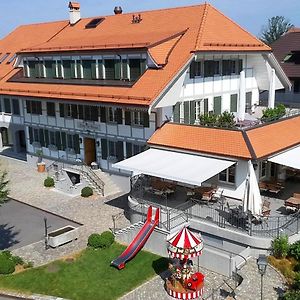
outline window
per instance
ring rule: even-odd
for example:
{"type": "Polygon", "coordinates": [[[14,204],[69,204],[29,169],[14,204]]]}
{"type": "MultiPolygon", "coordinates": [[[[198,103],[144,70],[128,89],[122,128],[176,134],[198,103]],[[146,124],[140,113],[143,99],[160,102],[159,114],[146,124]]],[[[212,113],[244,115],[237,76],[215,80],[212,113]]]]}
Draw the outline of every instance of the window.
{"type": "Polygon", "coordinates": [[[113,59],[105,59],[104,63],[105,69],[105,79],[110,80],[114,80],[115,78],[115,68],[114,64],[115,60],[113,59]]]}
{"type": "Polygon", "coordinates": [[[222,109],[222,105],[221,100],[222,102],[222,97],[220,96],[216,97],[215,96],[213,100],[214,102],[214,114],[219,115],[221,114],[222,109]]]}
{"type": "Polygon", "coordinates": [[[143,125],[142,114],[140,111],[134,111],[133,114],[133,125],[141,126],[143,125]]]}
{"type": "Polygon", "coordinates": [[[267,173],[267,163],[266,161],[262,161],[262,163],[261,161],[259,166],[260,174],[260,178],[265,177],[267,173]]]}
{"type": "Polygon", "coordinates": [[[53,102],[47,102],[46,107],[47,105],[47,114],[48,116],[52,116],[55,117],[55,103],[53,102]]]}
{"type": "Polygon", "coordinates": [[[6,98],[4,98],[4,112],[10,114],[12,113],[11,108],[11,106],[10,99],[6,98]]]}
{"type": "Polygon", "coordinates": [[[224,76],[234,74],[236,73],[236,61],[234,60],[223,60],[222,63],[222,75],[224,76]]]}
{"type": "Polygon", "coordinates": [[[56,73],[56,67],[55,62],[48,60],[47,59],[44,63],[45,69],[45,77],[48,78],[54,78],[56,73]]]}
{"type": "Polygon", "coordinates": [[[128,158],[132,157],[132,156],[140,153],[145,150],[146,146],[147,145],[139,144],[135,144],[128,142],[126,142],[126,158],[128,158]]]}
{"type": "Polygon", "coordinates": [[[190,78],[195,78],[197,76],[202,76],[201,67],[201,62],[192,61],[190,65],[190,78]]]}
{"type": "Polygon", "coordinates": [[[42,115],[42,106],[40,101],[36,101],[26,100],[26,107],[27,113],[29,113],[33,114],[42,115]]]}
{"type": "Polygon", "coordinates": [[[238,95],[236,94],[232,94],[230,97],[230,112],[237,112],[237,101],[238,95]]]}
{"type": "Polygon", "coordinates": [[[108,122],[122,124],[122,109],[118,108],[110,107],[108,109],[108,122]]]}
{"type": "Polygon", "coordinates": [[[72,78],[71,66],[71,62],[73,61],[70,60],[64,60],[62,61],[63,71],[63,75],[64,79],[68,79],[72,78]]]}
{"type": "Polygon", "coordinates": [[[20,115],[20,111],[19,100],[17,99],[12,99],[13,113],[15,115],[20,115]]]}
{"type": "Polygon", "coordinates": [[[200,119],[200,115],[207,114],[208,114],[208,98],[204,98],[206,99],[202,99],[198,101],[195,101],[195,119],[198,120],[200,119]]]}
{"type": "Polygon", "coordinates": [[[246,111],[249,110],[247,111],[251,110],[252,104],[252,92],[246,92],[246,111]]]}
{"type": "Polygon", "coordinates": [[[204,61],[204,77],[213,77],[215,75],[219,75],[220,73],[220,63],[219,61],[207,60],[208,61],[204,61]]]}
{"type": "Polygon", "coordinates": [[[140,77],[142,73],[142,65],[144,61],[145,60],[137,59],[129,59],[130,78],[131,81],[134,81],[140,77]]]}
{"type": "Polygon", "coordinates": [[[234,182],[235,184],[235,178],[236,166],[234,165],[226,169],[219,173],[219,181],[233,184],[234,182]]]}
{"type": "Polygon", "coordinates": [[[97,78],[96,71],[96,61],[94,60],[82,60],[83,75],[83,79],[95,79],[97,78]]]}

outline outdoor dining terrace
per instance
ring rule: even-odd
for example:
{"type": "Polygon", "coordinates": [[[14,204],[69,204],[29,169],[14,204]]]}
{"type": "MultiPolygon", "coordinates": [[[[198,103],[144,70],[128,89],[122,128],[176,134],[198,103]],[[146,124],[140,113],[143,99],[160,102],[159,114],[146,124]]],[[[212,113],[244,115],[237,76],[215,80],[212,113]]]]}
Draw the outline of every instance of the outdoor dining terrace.
{"type": "Polygon", "coordinates": [[[274,238],[284,234],[290,236],[299,233],[300,229],[300,211],[298,209],[290,209],[286,204],[297,190],[299,183],[292,181],[287,181],[284,187],[281,188],[280,192],[274,193],[267,190],[262,190],[262,212],[260,216],[254,216],[250,213],[243,210],[243,204],[241,200],[237,200],[223,196],[221,188],[216,186],[194,187],[164,180],[155,177],[144,175],[139,175],[131,178],[132,189],[130,194],[131,208],[142,215],[146,211],[145,207],[149,205],[160,207],[161,211],[160,226],[167,230],[171,229],[190,220],[194,220],[214,224],[220,227],[241,232],[247,235],[274,238]]]}

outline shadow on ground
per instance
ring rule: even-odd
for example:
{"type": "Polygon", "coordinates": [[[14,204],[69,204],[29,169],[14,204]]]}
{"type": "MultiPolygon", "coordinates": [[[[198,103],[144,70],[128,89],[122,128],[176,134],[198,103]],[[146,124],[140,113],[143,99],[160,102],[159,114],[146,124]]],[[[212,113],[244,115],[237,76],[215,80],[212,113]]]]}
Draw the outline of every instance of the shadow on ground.
{"type": "Polygon", "coordinates": [[[1,225],[0,226],[0,250],[3,250],[8,248],[14,245],[19,243],[19,239],[18,241],[15,237],[19,234],[19,231],[15,231],[14,228],[14,226],[10,226],[7,224],[3,224],[1,225]]]}

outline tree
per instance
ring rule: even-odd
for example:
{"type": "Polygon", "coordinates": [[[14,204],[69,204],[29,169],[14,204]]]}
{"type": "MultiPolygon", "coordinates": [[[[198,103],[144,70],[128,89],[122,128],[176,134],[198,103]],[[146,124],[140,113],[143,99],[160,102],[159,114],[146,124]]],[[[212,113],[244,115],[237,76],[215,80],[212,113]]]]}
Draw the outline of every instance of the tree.
{"type": "Polygon", "coordinates": [[[291,21],[282,16],[276,16],[269,19],[268,20],[268,24],[262,27],[262,29],[260,39],[265,43],[269,45],[276,41],[278,39],[291,28],[295,26],[289,22],[291,21]]]}
{"type": "Polygon", "coordinates": [[[7,186],[9,182],[7,179],[7,172],[5,171],[0,171],[0,206],[6,201],[8,200],[8,195],[9,191],[7,187],[7,186]]]}

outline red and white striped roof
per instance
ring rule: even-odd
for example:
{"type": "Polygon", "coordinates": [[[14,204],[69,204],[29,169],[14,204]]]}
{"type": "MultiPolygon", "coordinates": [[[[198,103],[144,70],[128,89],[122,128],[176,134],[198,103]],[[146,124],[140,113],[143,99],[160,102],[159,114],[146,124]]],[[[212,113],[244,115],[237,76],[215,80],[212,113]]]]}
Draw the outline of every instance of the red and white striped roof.
{"type": "Polygon", "coordinates": [[[194,257],[202,254],[203,244],[203,242],[200,233],[192,233],[188,228],[184,227],[184,228],[170,236],[168,240],[169,245],[168,247],[168,251],[171,256],[181,258],[181,259],[194,257]]]}

